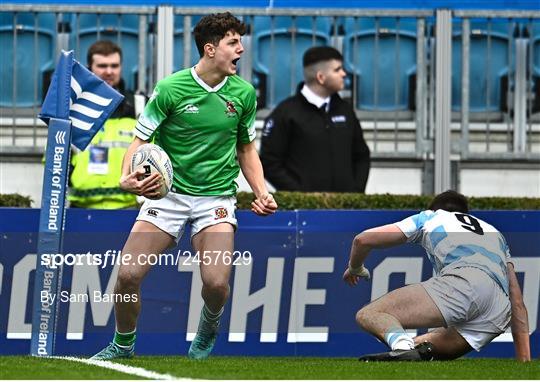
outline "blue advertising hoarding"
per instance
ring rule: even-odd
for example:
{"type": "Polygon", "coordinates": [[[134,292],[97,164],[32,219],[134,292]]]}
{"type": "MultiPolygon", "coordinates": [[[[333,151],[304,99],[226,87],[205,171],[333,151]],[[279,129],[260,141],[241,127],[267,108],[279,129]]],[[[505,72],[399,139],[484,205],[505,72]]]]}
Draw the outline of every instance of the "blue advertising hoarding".
{"type": "MultiPolygon", "coordinates": [[[[366,264],[372,273],[372,281],[351,289],[340,279],[347,263],[351,241],[355,234],[369,227],[401,220],[414,211],[282,211],[270,218],[262,218],[242,210],[238,214],[240,228],[236,235],[237,262],[230,280],[231,297],[226,306],[214,355],[354,356],[386,349],[379,342],[357,328],[354,318],[358,309],[389,290],[431,277],[431,266],[421,247],[410,245],[373,252],[366,264]]],[[[121,250],[136,215],[136,211],[97,211],[68,209],[63,254],[100,254],[109,259],[109,265],[65,265],[59,302],[60,312],[56,336],[56,354],[85,356],[96,352],[110,341],[114,328],[113,304],[105,298],[113,289],[117,267],[109,266],[115,255],[121,250]]],[[[197,325],[201,304],[198,266],[185,236],[177,247],[167,251],[173,261],[155,265],[143,284],[143,307],[138,326],[137,354],[186,354],[197,325]]],[[[28,354],[30,345],[32,298],[39,210],[19,209],[0,209],[0,305],[5,308],[0,310],[0,354],[28,354]]],[[[503,231],[510,246],[529,313],[533,358],[540,355],[538,328],[540,277],[540,211],[478,211],[473,213],[503,231]]],[[[503,335],[481,352],[470,356],[495,357],[513,357],[513,346],[509,335],[503,335]]]]}

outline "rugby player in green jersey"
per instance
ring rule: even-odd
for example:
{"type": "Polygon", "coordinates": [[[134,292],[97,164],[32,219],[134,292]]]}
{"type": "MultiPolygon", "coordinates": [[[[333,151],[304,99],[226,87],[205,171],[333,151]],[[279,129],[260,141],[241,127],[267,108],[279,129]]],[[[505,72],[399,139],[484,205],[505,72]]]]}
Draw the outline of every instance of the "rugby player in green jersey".
{"type": "Polygon", "coordinates": [[[240,37],[245,33],[245,25],[231,14],[227,12],[203,17],[194,28],[194,37],[201,58],[194,67],[179,71],[159,81],[144,111],[138,120],[134,140],[126,153],[120,185],[124,190],[150,198],[155,197],[162,178],[158,173],[139,181],[141,173],[130,173],[129,166],[131,156],[139,146],[152,140],[167,152],[173,165],[174,175],[172,190],[162,200],[147,200],[142,207],[122,252],[133,256],[130,265],[120,264],[114,294],[136,296],[126,301],[115,301],[116,332],[112,342],[92,359],[128,358],[133,356],[136,333],[136,323],[141,309],[140,284],[152,266],[141,261],[146,254],[158,254],[175,245],[182,235],[187,221],[191,222],[191,240],[194,250],[211,258],[200,264],[204,305],[202,310],[197,334],[191,345],[188,356],[195,359],[207,358],[215,343],[220,318],[229,295],[229,279],[232,261],[226,261],[224,256],[232,254],[236,227],[235,208],[237,186],[235,181],[241,169],[255,195],[251,208],[254,213],[263,216],[275,213],[277,205],[265,184],[262,166],[255,147],[255,135],[256,96],[253,86],[236,75],[237,63],[244,50],[240,37]]]}

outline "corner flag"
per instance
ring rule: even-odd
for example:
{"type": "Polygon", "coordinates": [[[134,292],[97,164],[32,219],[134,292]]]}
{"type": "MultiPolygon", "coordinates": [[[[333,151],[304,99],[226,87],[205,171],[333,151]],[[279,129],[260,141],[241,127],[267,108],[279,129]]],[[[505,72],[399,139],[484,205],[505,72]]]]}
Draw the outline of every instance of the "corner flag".
{"type": "Polygon", "coordinates": [[[59,303],[57,301],[61,286],[62,265],[58,266],[43,260],[44,254],[62,254],[62,241],[65,219],[65,198],[68,179],[70,148],[71,143],[80,150],[84,150],[109,116],[113,113],[124,97],[76,61],[73,57],[73,51],[62,52],[39,116],[48,126],[48,134],[40,217],[33,305],[31,345],[31,355],[49,356],[54,354],[54,345],[59,303]]]}
{"type": "Polygon", "coordinates": [[[84,150],[109,116],[114,112],[124,97],[114,89],[78,62],[73,59],[73,51],[67,52],[63,51],[54,74],[39,116],[48,125],[50,118],[70,120],[72,124],[72,144],[80,150],[84,150]]]}

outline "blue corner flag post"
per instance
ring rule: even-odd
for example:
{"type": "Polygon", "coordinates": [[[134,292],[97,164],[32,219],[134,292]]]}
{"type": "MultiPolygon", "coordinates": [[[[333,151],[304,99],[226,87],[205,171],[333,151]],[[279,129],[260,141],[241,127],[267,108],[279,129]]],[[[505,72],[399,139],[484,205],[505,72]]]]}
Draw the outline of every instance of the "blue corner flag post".
{"type": "Polygon", "coordinates": [[[73,51],[63,51],[59,60],[39,116],[48,126],[48,136],[42,194],[42,203],[40,216],[36,268],[33,301],[31,347],[31,356],[49,356],[54,355],[55,334],[59,311],[58,299],[62,281],[62,264],[51,263],[52,255],[60,255],[54,259],[61,259],[62,251],[62,243],[65,221],[65,202],[71,144],[79,149],[84,150],[109,116],[113,113],[124,97],[76,61],[73,57],[73,51]]]}

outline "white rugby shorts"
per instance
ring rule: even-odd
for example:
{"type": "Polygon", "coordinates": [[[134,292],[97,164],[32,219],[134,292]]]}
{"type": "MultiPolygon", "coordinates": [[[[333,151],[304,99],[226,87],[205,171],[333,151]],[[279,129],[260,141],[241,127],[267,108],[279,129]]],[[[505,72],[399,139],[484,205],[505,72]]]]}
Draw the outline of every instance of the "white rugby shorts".
{"type": "Polygon", "coordinates": [[[448,328],[453,326],[474,350],[478,351],[507,329],[509,325],[511,316],[511,308],[509,298],[495,281],[486,273],[478,268],[470,267],[453,268],[421,283],[437,306],[446,322],[448,328]]]}
{"type": "Polygon", "coordinates": [[[139,212],[137,219],[151,223],[160,229],[168,233],[174,237],[176,242],[180,240],[184,232],[186,223],[191,222],[191,237],[207,227],[221,223],[230,223],[236,231],[237,225],[237,220],[235,216],[236,202],[236,197],[232,196],[193,196],[169,192],[164,198],[157,200],[146,199],[139,212]]]}

